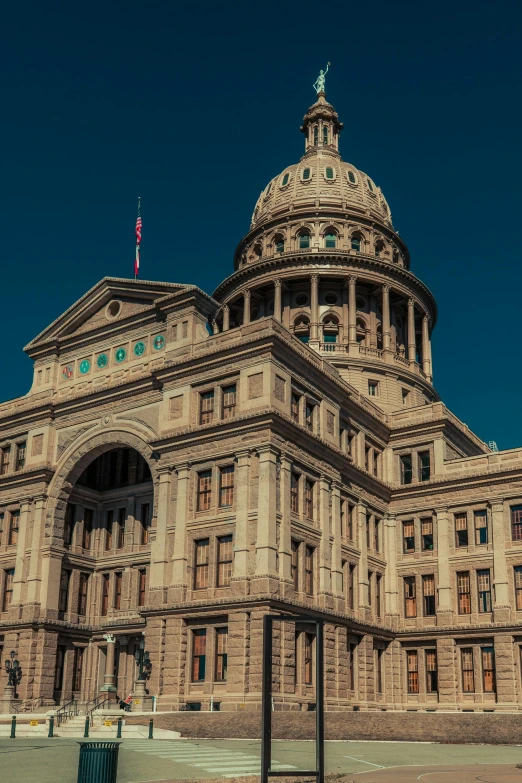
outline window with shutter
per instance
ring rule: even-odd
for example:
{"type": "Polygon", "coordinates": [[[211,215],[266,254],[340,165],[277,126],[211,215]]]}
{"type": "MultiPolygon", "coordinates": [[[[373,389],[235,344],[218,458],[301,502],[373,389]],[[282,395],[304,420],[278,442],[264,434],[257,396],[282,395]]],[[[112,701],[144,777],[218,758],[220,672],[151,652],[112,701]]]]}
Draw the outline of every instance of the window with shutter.
{"type": "Polygon", "coordinates": [[[418,655],[417,650],[407,650],[407,671],[408,693],[415,694],[419,693],[418,666],[418,655]]]}

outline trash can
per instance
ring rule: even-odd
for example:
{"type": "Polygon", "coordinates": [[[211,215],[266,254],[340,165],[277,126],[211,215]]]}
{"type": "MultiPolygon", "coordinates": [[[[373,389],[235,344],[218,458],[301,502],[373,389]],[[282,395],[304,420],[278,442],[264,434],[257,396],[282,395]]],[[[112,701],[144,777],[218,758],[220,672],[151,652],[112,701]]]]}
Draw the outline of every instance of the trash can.
{"type": "Polygon", "coordinates": [[[119,742],[95,741],[79,742],[80,748],[78,775],[77,783],[116,783],[118,762],[119,742]]]}

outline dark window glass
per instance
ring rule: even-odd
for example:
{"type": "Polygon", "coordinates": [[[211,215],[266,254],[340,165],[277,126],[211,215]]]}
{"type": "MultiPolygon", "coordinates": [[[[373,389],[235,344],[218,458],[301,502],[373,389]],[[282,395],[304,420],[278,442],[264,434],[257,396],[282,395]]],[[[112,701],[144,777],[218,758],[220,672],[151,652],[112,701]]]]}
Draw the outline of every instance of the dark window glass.
{"type": "MultiPolygon", "coordinates": [[[[323,126],[323,142],[324,144],[328,144],[328,128],[327,126],[323,126]]],[[[328,174],[327,172],[327,176],[328,178],[328,174]]],[[[327,171],[328,173],[328,168],[327,171]]]]}
{"type": "Polygon", "coordinates": [[[140,507],[141,538],[141,544],[145,545],[149,543],[149,534],[151,522],[151,511],[149,503],[142,503],[140,507]]]}
{"type": "Polygon", "coordinates": [[[411,553],[415,551],[415,545],[414,522],[412,521],[403,522],[403,549],[404,553],[411,553]]]}
{"type": "Polygon", "coordinates": [[[139,569],[138,586],[138,606],[145,606],[147,583],[147,574],[146,569],[139,569]]]}
{"type": "Polygon", "coordinates": [[[67,570],[62,570],[61,572],[59,594],[59,611],[65,613],[68,609],[68,603],[69,585],[71,572],[67,570]]]}
{"type": "Polygon", "coordinates": [[[468,547],[468,538],[467,513],[460,513],[455,515],[455,521],[456,543],[457,547],[468,547]]]}
{"type": "Polygon", "coordinates": [[[428,481],[430,478],[430,452],[421,452],[418,454],[419,462],[419,472],[421,481],[428,481]]]}
{"type": "Polygon", "coordinates": [[[352,236],[351,241],[351,249],[355,250],[359,252],[360,252],[361,248],[361,241],[359,237],[352,236]]]}
{"type": "Polygon", "coordinates": [[[69,547],[72,543],[72,540],[76,514],[76,505],[71,503],[67,503],[65,516],[64,523],[64,545],[69,547]]]}
{"type": "Polygon", "coordinates": [[[21,470],[25,467],[26,455],[26,442],[17,444],[16,455],[16,465],[15,470],[21,470]]]}
{"type": "Polygon", "coordinates": [[[325,247],[328,248],[336,248],[337,238],[336,234],[330,233],[329,233],[325,235],[325,247]]]}
{"type": "Polygon", "coordinates": [[[315,548],[306,545],[305,554],[305,590],[308,595],[314,595],[314,558],[315,548]]]}
{"type": "Polygon", "coordinates": [[[13,582],[15,569],[14,568],[10,569],[6,569],[4,572],[4,588],[2,600],[2,611],[5,612],[8,610],[12,600],[13,588],[13,582]]]}
{"type": "Polygon", "coordinates": [[[416,590],[415,577],[404,577],[405,611],[405,618],[413,618],[417,616],[416,601],[416,590]]]}
{"type": "Polygon", "coordinates": [[[58,645],[57,649],[55,669],[54,688],[56,691],[60,691],[62,689],[64,670],[66,649],[66,645],[58,645]]]}
{"type": "Polygon", "coordinates": [[[475,531],[475,542],[477,545],[488,544],[488,539],[487,514],[486,510],[480,510],[474,512],[475,531]]]}
{"type": "Polygon", "coordinates": [[[82,686],[83,662],[85,647],[75,647],[74,651],[73,672],[73,679],[72,688],[74,692],[81,691],[82,686]]]}
{"type": "Polygon", "coordinates": [[[192,682],[205,681],[206,645],[206,629],[199,629],[194,631],[193,632],[193,644],[192,667],[192,682]]]}
{"type": "Polygon", "coordinates": [[[432,551],[434,548],[433,523],[433,519],[421,519],[422,550],[427,551],[432,551]]]}
{"type": "Polygon", "coordinates": [[[10,521],[9,530],[8,545],[13,546],[18,544],[19,531],[20,511],[15,511],[10,513],[10,521]]]}
{"type": "Polygon", "coordinates": [[[354,174],[353,171],[349,170],[348,173],[348,178],[350,183],[354,184],[356,183],[356,179],[354,174]]]}
{"type": "Polygon", "coordinates": [[[102,595],[101,616],[106,616],[108,612],[109,600],[109,592],[110,574],[102,574],[102,595]]]}
{"type": "Polygon", "coordinates": [[[228,639],[228,628],[216,628],[216,651],[215,674],[215,681],[226,681],[227,677],[227,661],[228,639]]]}
{"type": "Polygon", "coordinates": [[[522,505],[519,505],[511,507],[512,540],[518,540],[522,540],[522,505]]]}
{"type": "Polygon", "coordinates": [[[482,569],[477,571],[477,583],[478,591],[479,613],[491,612],[492,607],[491,602],[491,586],[490,569],[482,569]]]}
{"type": "Polygon", "coordinates": [[[436,612],[435,601],[435,582],[434,575],[423,575],[422,580],[423,590],[424,616],[435,616],[436,612]]]}
{"type": "Polygon", "coordinates": [[[426,650],[426,674],[427,680],[426,687],[428,693],[438,693],[438,682],[437,659],[437,655],[436,650],[426,650]]]}
{"type": "Polygon", "coordinates": [[[117,548],[120,549],[124,547],[125,543],[125,536],[126,514],[126,510],[123,506],[122,508],[118,509],[118,533],[117,548]]]}
{"type": "Polygon", "coordinates": [[[92,531],[93,525],[93,510],[85,507],[84,512],[83,526],[82,547],[83,549],[90,550],[91,546],[92,531]]]}
{"type": "Polygon", "coordinates": [[[291,572],[292,580],[295,591],[299,591],[299,542],[292,540],[291,543],[291,572]]]}
{"type": "Polygon", "coordinates": [[[522,611],[522,566],[514,566],[514,582],[515,586],[516,608],[517,611],[522,611]]]}
{"type": "Polygon", "coordinates": [[[406,485],[411,483],[413,475],[412,468],[412,458],[411,454],[407,454],[400,457],[401,479],[401,484],[406,485]]]}
{"type": "Polygon", "coordinates": [[[285,174],[282,181],[282,186],[286,186],[289,180],[289,173],[285,173],[285,174]]]}
{"type": "Polygon", "coordinates": [[[106,512],[106,518],[105,541],[105,549],[108,550],[112,549],[113,539],[113,525],[114,511],[111,509],[106,512]]]}
{"type": "Polygon", "coordinates": [[[305,168],[303,171],[302,176],[303,180],[307,180],[310,179],[310,170],[309,168],[305,168]]]}
{"type": "Polygon", "coordinates": [[[123,576],[122,572],[115,572],[114,599],[114,608],[119,611],[121,608],[122,584],[123,576]]]}
{"type": "Polygon", "coordinates": [[[310,246],[310,235],[308,234],[301,234],[299,237],[299,248],[302,249],[308,249],[310,246]]]}
{"type": "Polygon", "coordinates": [[[78,614],[81,616],[86,616],[87,612],[87,603],[88,583],[89,575],[85,573],[80,573],[79,578],[78,605],[78,614]]]}
{"type": "Polygon", "coordinates": [[[332,180],[334,177],[333,169],[331,167],[327,167],[326,170],[326,179],[332,180]]]}

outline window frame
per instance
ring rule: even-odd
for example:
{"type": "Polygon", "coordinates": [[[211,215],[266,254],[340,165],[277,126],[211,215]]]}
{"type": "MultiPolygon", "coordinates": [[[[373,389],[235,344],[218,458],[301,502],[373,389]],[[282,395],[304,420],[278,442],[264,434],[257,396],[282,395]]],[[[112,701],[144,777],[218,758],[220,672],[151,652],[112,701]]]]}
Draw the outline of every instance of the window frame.
{"type": "Polygon", "coordinates": [[[237,384],[233,383],[222,387],[221,391],[222,393],[222,420],[228,420],[235,417],[237,406],[237,384]]]}
{"type": "Polygon", "coordinates": [[[305,478],[304,497],[304,511],[306,519],[314,522],[315,516],[315,481],[307,477],[305,478]]]}
{"type": "Polygon", "coordinates": [[[221,588],[230,587],[232,575],[233,563],[233,534],[226,534],[228,535],[218,536],[216,540],[216,587],[221,588]]]}
{"type": "Polygon", "coordinates": [[[522,565],[513,566],[514,574],[515,603],[515,611],[522,611],[522,565]],[[520,578],[517,578],[519,574],[520,578]]]}
{"type": "Polygon", "coordinates": [[[431,617],[436,616],[436,599],[435,574],[423,574],[422,577],[423,617],[431,617]],[[433,585],[432,591],[430,587],[428,592],[426,588],[427,585],[433,585]]]}
{"type": "Polygon", "coordinates": [[[481,655],[482,681],[483,691],[484,694],[490,693],[495,694],[496,692],[496,673],[495,650],[494,645],[488,645],[480,647],[481,655]],[[491,663],[491,666],[486,667],[485,663],[488,659],[491,663]],[[489,673],[490,677],[488,682],[487,674],[489,673]],[[489,659],[485,657],[489,655],[489,659]]]}
{"type": "Polygon", "coordinates": [[[197,472],[197,499],[196,508],[197,512],[206,512],[210,510],[212,505],[212,490],[213,472],[211,468],[197,472]]]}
{"type": "Polygon", "coordinates": [[[455,544],[455,548],[465,548],[469,546],[469,533],[468,516],[467,512],[458,512],[454,514],[455,544]],[[465,527],[463,524],[465,521],[465,527]]]}
{"type": "Polygon", "coordinates": [[[488,520],[488,515],[486,509],[473,510],[473,518],[475,533],[475,546],[481,546],[489,543],[488,520]],[[483,520],[485,524],[481,525],[477,524],[478,520],[483,520]],[[483,536],[479,531],[486,531],[483,536]],[[479,540],[484,537],[484,541],[479,540]]]}
{"type": "Polygon", "coordinates": [[[206,678],[207,630],[206,628],[192,629],[192,644],[191,667],[191,683],[201,682],[205,682],[206,678]],[[203,640],[200,644],[195,643],[198,638],[203,640]]]}
{"type": "Polygon", "coordinates": [[[416,576],[407,576],[403,577],[404,595],[404,615],[405,619],[413,619],[417,617],[417,607],[416,584],[416,576]]]}
{"type": "Polygon", "coordinates": [[[403,550],[403,554],[410,554],[415,553],[416,549],[415,522],[414,520],[402,520],[402,532],[403,550]],[[409,533],[410,527],[412,535],[406,535],[407,529],[409,533]],[[408,541],[412,541],[412,547],[408,547],[408,541]]]}
{"type": "Polygon", "coordinates": [[[425,649],[425,660],[426,682],[426,690],[427,694],[434,693],[438,693],[438,660],[436,648],[425,649]]]}
{"type": "Polygon", "coordinates": [[[487,569],[477,569],[476,573],[477,583],[478,613],[480,614],[492,612],[492,588],[491,571],[488,567],[487,569]]]}
{"type": "Polygon", "coordinates": [[[315,547],[308,545],[305,546],[305,582],[304,584],[306,596],[314,596],[315,592],[315,576],[314,572],[315,562],[315,547]]]}
{"type": "Polygon", "coordinates": [[[215,627],[215,656],[214,679],[215,682],[226,682],[227,680],[228,652],[228,626],[224,627],[215,627]],[[220,639],[224,639],[223,645],[220,645],[220,639]]]}
{"type": "Polygon", "coordinates": [[[205,391],[199,393],[199,424],[203,425],[212,423],[214,418],[215,390],[213,389],[205,391]]]}
{"type": "Polygon", "coordinates": [[[407,688],[408,694],[417,695],[419,694],[419,681],[418,650],[411,650],[407,649],[406,654],[407,688]]]}
{"type": "Polygon", "coordinates": [[[511,533],[512,541],[522,541],[522,504],[518,504],[510,507],[510,515],[511,533]]]}
{"type": "Polygon", "coordinates": [[[220,466],[219,471],[219,508],[224,509],[232,508],[234,504],[235,486],[235,468],[234,464],[229,464],[231,465],[220,466]]]}
{"type": "Polygon", "coordinates": [[[194,540],[194,574],[193,589],[198,590],[207,589],[210,585],[210,537],[208,537],[194,540]]]}
{"type": "Polygon", "coordinates": [[[400,483],[404,486],[412,484],[413,480],[413,460],[412,453],[407,453],[405,454],[399,455],[400,469],[400,483]],[[406,464],[408,460],[409,464],[406,464]]]}
{"type": "Polygon", "coordinates": [[[434,531],[434,524],[433,517],[426,517],[420,519],[421,531],[421,551],[434,551],[435,546],[434,531]],[[429,544],[429,540],[427,540],[431,538],[431,547],[429,544]]]}
{"type": "Polygon", "coordinates": [[[456,572],[457,592],[458,614],[461,615],[468,615],[472,613],[471,598],[471,575],[469,570],[465,571],[460,571],[456,572]]]}
{"type": "Polygon", "coordinates": [[[462,693],[475,693],[475,682],[474,659],[474,652],[473,647],[461,647],[460,650],[462,685],[462,693]]]}

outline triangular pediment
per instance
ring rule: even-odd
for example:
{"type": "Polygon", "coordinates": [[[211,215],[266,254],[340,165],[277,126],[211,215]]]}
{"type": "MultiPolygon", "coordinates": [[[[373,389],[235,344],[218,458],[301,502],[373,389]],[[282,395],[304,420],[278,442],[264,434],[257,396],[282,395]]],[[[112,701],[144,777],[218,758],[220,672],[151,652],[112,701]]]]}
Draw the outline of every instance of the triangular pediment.
{"type": "Polygon", "coordinates": [[[25,349],[29,354],[35,349],[47,344],[93,333],[102,332],[106,329],[113,329],[119,323],[123,324],[153,309],[157,301],[167,296],[190,286],[178,284],[111,278],[104,278],[92,288],[27,345],[25,349]]]}

